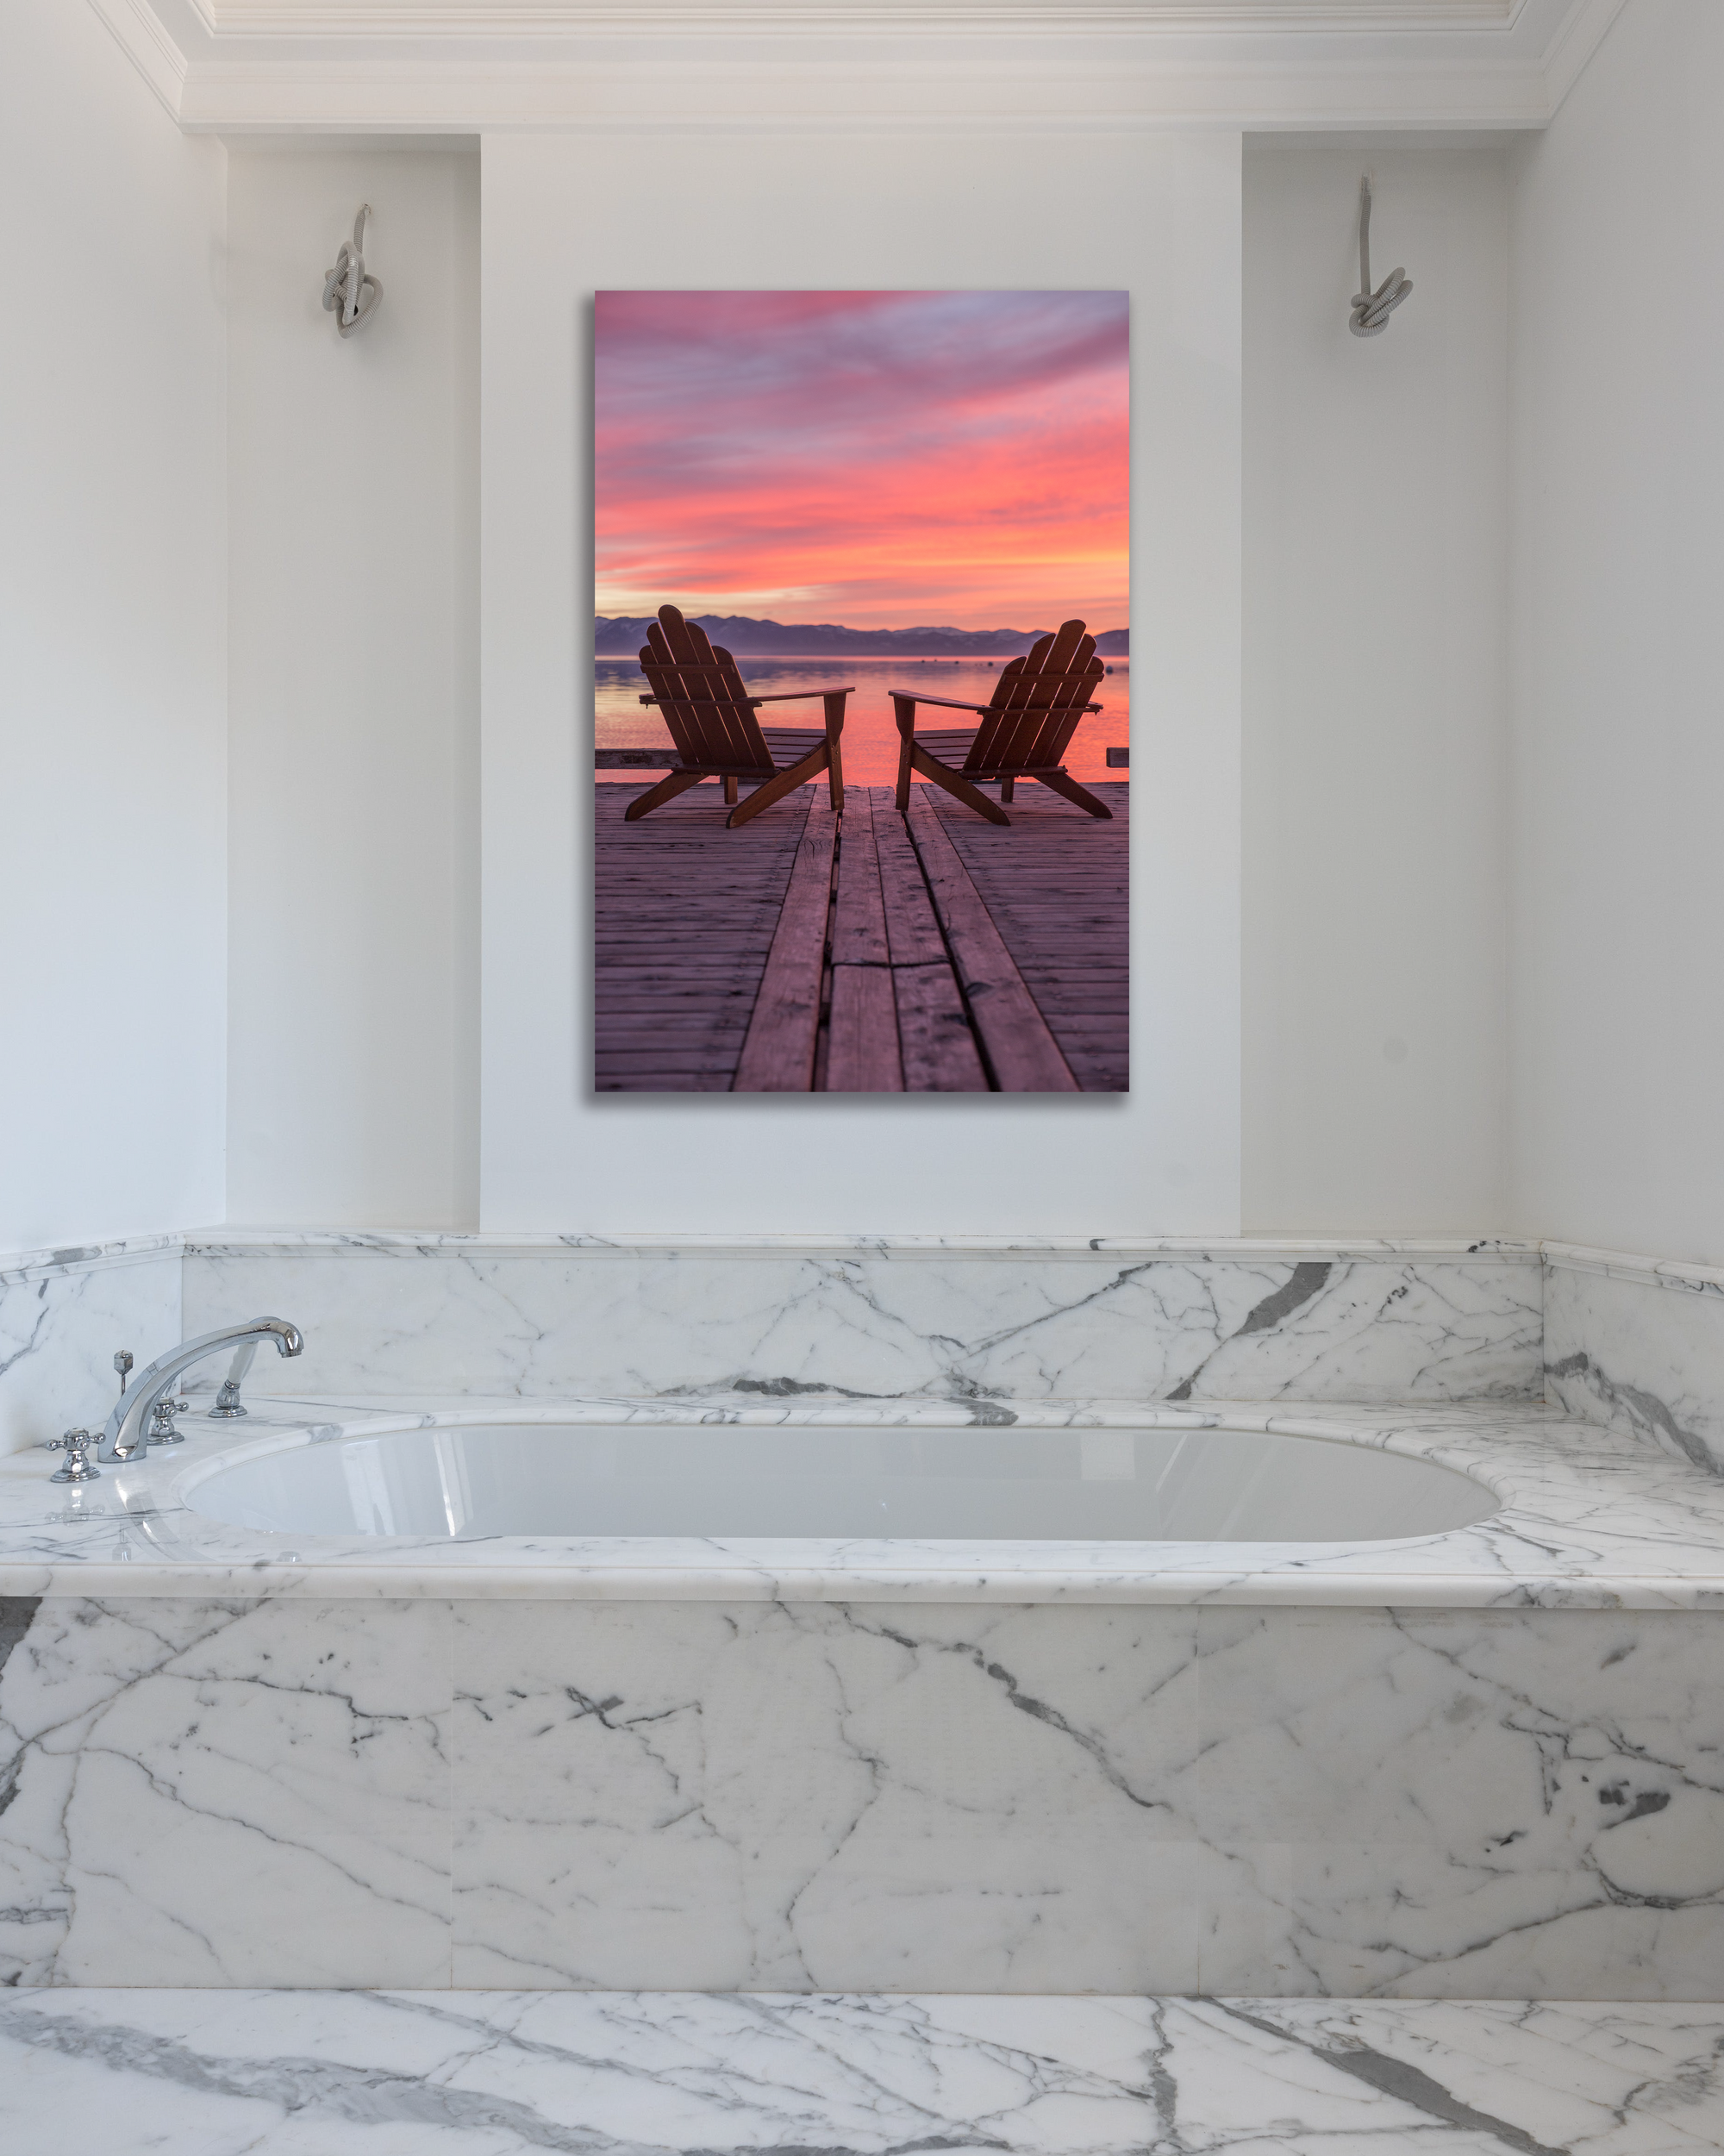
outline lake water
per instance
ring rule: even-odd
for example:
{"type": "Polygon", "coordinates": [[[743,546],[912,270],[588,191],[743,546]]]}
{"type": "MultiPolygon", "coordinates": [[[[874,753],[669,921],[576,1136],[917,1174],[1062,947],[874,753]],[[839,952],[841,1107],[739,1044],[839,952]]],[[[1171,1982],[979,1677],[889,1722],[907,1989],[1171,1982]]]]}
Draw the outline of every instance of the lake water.
{"type": "MultiPolygon", "coordinates": [[[[898,690],[979,703],[990,698],[1003,661],[931,659],[746,658],[739,665],[749,690],[762,696],[853,684],[841,741],[846,779],[859,784],[888,784],[896,778],[898,739],[889,691],[898,690]]],[[[661,721],[637,700],[649,687],[634,661],[602,658],[595,662],[596,746],[605,748],[653,746],[669,741],[661,721]]],[[[1106,768],[1105,748],[1128,743],[1128,660],[1115,658],[1098,690],[1101,713],[1082,720],[1065,759],[1067,770],[1078,779],[1123,778],[1127,773],[1106,768]]],[[[771,706],[760,715],[765,723],[819,728],[824,723],[821,703],[813,699],[805,704],[771,706]]],[[[964,726],[976,722],[964,712],[933,710],[925,715],[929,726],[964,726]]],[[[640,784],[640,773],[601,772],[598,778],[640,784]]]]}

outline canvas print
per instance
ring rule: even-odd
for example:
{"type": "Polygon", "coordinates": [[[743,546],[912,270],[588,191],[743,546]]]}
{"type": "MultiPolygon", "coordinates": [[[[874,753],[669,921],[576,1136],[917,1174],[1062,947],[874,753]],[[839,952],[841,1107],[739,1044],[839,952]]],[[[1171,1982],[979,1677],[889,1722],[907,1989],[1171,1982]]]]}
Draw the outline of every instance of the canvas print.
{"type": "Polygon", "coordinates": [[[1127,1090],[1129,310],[1124,292],[1088,291],[607,291],[596,297],[595,1087],[599,1092],[1071,1093],[1127,1090]]]}

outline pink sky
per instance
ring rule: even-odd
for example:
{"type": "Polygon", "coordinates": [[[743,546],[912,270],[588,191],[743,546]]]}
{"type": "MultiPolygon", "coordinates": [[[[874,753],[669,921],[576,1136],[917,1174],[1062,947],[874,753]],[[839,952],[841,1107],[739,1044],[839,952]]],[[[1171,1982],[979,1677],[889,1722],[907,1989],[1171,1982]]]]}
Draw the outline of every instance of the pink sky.
{"type": "Polygon", "coordinates": [[[1046,628],[1076,614],[1097,629],[1125,627],[1128,615],[1127,296],[1113,292],[601,292],[597,298],[597,611],[644,616],[668,599],[685,609],[870,627],[1046,628]]]}

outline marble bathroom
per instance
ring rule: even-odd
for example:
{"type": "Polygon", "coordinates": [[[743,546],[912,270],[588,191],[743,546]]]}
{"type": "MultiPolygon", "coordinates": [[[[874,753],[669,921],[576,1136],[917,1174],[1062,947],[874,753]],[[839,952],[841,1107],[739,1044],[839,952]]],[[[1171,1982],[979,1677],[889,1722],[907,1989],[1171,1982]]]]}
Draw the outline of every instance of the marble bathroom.
{"type": "Polygon", "coordinates": [[[1714,357],[1724,21],[1708,0],[1438,0],[1100,9],[431,9],[22,0],[0,29],[0,172],[21,300],[1,401],[7,1046],[0,1121],[0,2145],[9,2155],[906,2156],[909,2153],[1684,2156],[1724,2147],[1724,1174],[1712,601],[1724,463],[1714,357]],[[1131,840],[1131,1090],[1010,1098],[604,1093],[592,1083],[591,295],[610,289],[914,290],[1130,291],[1137,816],[1131,840]],[[1380,336],[1349,335],[1361,175],[1411,291],[1380,336]],[[361,201],[382,297],[363,336],[340,337],[318,294],[361,201]]]}

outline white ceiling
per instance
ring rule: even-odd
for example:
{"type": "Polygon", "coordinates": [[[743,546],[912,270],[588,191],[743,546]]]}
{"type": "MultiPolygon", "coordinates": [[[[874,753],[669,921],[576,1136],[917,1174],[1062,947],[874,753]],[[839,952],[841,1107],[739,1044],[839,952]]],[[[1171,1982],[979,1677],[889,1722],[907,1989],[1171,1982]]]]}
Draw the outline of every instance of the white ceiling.
{"type": "Polygon", "coordinates": [[[1327,129],[1526,128],[1545,124],[1626,0],[91,0],[176,118],[187,128],[227,132],[465,133],[513,127],[977,129],[1009,126],[1031,134],[1181,125],[1327,129]]]}

